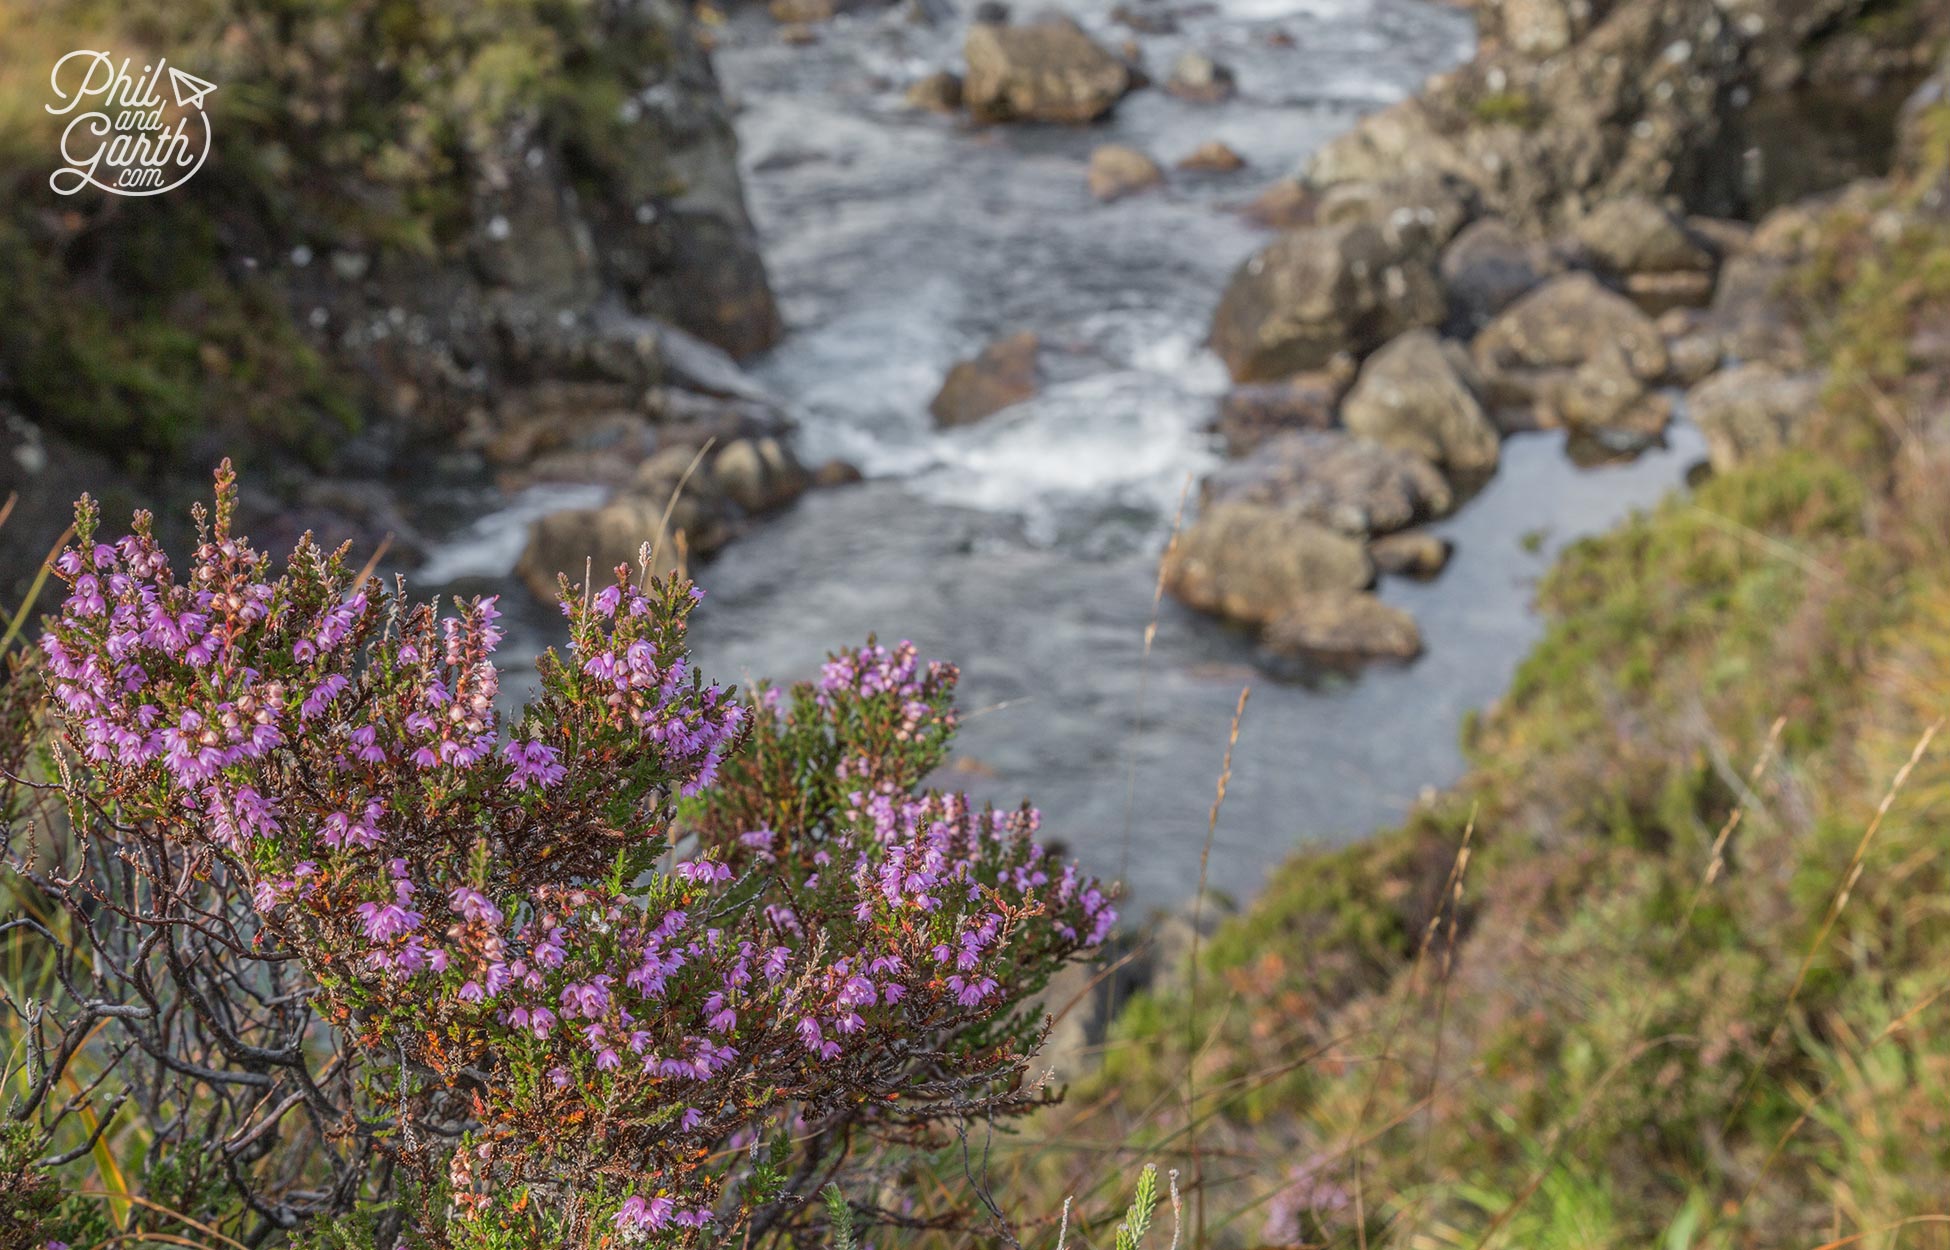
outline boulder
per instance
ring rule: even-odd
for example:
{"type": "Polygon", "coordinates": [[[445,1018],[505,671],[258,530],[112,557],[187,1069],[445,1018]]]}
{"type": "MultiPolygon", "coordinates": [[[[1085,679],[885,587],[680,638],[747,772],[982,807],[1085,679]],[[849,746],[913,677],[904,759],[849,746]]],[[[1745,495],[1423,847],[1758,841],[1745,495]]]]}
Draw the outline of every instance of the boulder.
{"type": "Polygon", "coordinates": [[[1236,92],[1236,82],[1231,70],[1197,49],[1188,49],[1177,59],[1165,87],[1169,93],[1184,99],[1202,103],[1216,103],[1229,98],[1236,92]]]}
{"type": "Polygon", "coordinates": [[[1236,171],[1245,167],[1247,162],[1239,153],[1224,143],[1216,140],[1205,142],[1175,163],[1178,169],[1190,171],[1223,173],[1236,171]]]}
{"type": "Polygon", "coordinates": [[[1370,555],[1380,573],[1423,580],[1437,576],[1446,565],[1452,553],[1452,546],[1448,540],[1421,530],[1410,530],[1382,536],[1373,540],[1369,547],[1370,555]]]}
{"type": "Polygon", "coordinates": [[[1247,457],[1220,466],[1201,483],[1201,504],[1209,508],[1225,502],[1244,502],[1272,506],[1344,533],[1365,536],[1387,533],[1448,512],[1455,501],[1449,484],[1432,464],[1418,456],[1337,431],[1287,433],[1271,438],[1247,457]]]}
{"type": "Polygon", "coordinates": [[[1243,457],[1277,434],[1293,431],[1330,429],[1335,422],[1337,404],[1345,392],[1352,372],[1351,364],[1346,370],[1324,370],[1297,375],[1281,382],[1252,384],[1232,388],[1224,397],[1212,429],[1221,436],[1227,457],[1243,457]]]}
{"type": "Polygon", "coordinates": [[[1463,334],[1473,334],[1516,300],[1531,290],[1560,268],[1548,248],[1519,234],[1505,222],[1494,217],[1480,219],[1464,226],[1443,252],[1437,270],[1447,289],[1453,327],[1463,334]]]}
{"type": "Polygon", "coordinates": [[[1037,395],[1039,388],[1036,364],[1039,340],[1033,332],[1024,331],[989,344],[975,358],[957,363],[950,370],[929,409],[937,424],[944,427],[964,426],[1037,395]]]}
{"type": "Polygon", "coordinates": [[[1597,437],[1601,445],[1611,451],[1639,451],[1663,434],[1673,413],[1670,399],[1648,387],[1648,380],[1638,376],[1617,344],[1604,343],[1557,385],[1538,394],[1537,403],[1555,413],[1558,422],[1577,433],[1597,437]]]}
{"type": "Polygon", "coordinates": [[[1084,124],[1106,115],[1132,86],[1131,71],[1119,57],[1095,43],[1072,19],[1051,15],[1028,25],[1013,26],[982,23],[970,27],[963,47],[968,70],[963,84],[964,101],[974,117],[990,121],[1026,120],[1084,124]]]}
{"type": "Polygon", "coordinates": [[[1710,463],[1716,471],[1726,471],[1747,460],[1782,449],[1794,441],[1803,423],[1819,404],[1822,387],[1819,375],[1787,372],[1769,363],[1746,363],[1729,368],[1692,387],[1685,396],[1688,415],[1706,438],[1710,463]]]}
{"type": "Polygon", "coordinates": [[[1411,614],[1385,603],[1371,593],[1318,593],[1302,597],[1266,626],[1261,642],[1275,653],[1359,659],[1382,658],[1413,659],[1424,649],[1418,626],[1411,614]]]}
{"type": "Polygon", "coordinates": [[[1242,501],[1217,504],[1207,509],[1181,533],[1165,558],[1164,575],[1167,588],[1189,606],[1255,625],[1271,623],[1308,595],[1364,590],[1373,580],[1373,567],[1361,543],[1280,507],[1242,501]]]}
{"type": "Polygon", "coordinates": [[[565,574],[572,584],[581,584],[588,573],[601,583],[617,565],[635,566],[645,543],[655,547],[654,571],[660,576],[677,567],[680,546],[689,556],[705,555],[721,546],[726,537],[722,522],[686,488],[686,495],[678,499],[667,528],[658,527],[668,499],[633,491],[597,508],[564,510],[539,518],[531,527],[528,541],[515,572],[539,601],[554,602],[557,597],[557,574],[565,574]]]}
{"type": "Polygon", "coordinates": [[[1676,215],[1648,196],[1634,195],[1603,201],[1577,223],[1573,236],[1597,269],[1615,275],[1684,273],[1707,274],[1714,270],[1715,256],[1676,215]]]}
{"type": "Polygon", "coordinates": [[[959,75],[944,70],[931,73],[917,80],[907,88],[904,98],[909,108],[946,114],[958,111],[963,104],[963,82],[959,75]]]}
{"type": "Polygon", "coordinates": [[[720,491],[746,513],[755,515],[772,511],[797,499],[811,484],[811,476],[784,443],[773,437],[738,439],[718,451],[710,466],[711,476],[720,491]]]}
{"type": "Polygon", "coordinates": [[[1338,183],[1320,194],[1315,220],[1323,226],[1362,221],[1379,228],[1391,246],[1403,251],[1439,252],[1476,214],[1481,204],[1473,186],[1455,177],[1434,173],[1412,173],[1382,180],[1338,183]]]}
{"type": "Polygon", "coordinates": [[[1460,345],[1442,341],[1430,330],[1418,328],[1391,341],[1367,360],[1341,408],[1342,423],[1349,432],[1411,453],[1458,473],[1475,474],[1493,471],[1499,460],[1500,435],[1478,399],[1472,366],[1460,345]]]}
{"type": "Polygon", "coordinates": [[[1339,352],[1362,354],[1409,329],[1442,324],[1447,304],[1429,257],[1392,246],[1378,227],[1364,222],[1291,230],[1246,261],[1231,278],[1215,313],[1210,342],[1237,382],[1269,380],[1324,366],[1339,352]]]}
{"type": "Polygon", "coordinates": [[[1119,144],[1108,144],[1097,147],[1091,154],[1088,171],[1088,187],[1093,197],[1100,201],[1109,202],[1161,184],[1164,173],[1153,159],[1135,148],[1119,144]]]}
{"type": "Polygon", "coordinates": [[[1662,377],[1668,365],[1663,339],[1655,323],[1629,300],[1603,287],[1588,273],[1558,276],[1534,290],[1496,317],[1476,338],[1471,349],[1488,398],[1495,404],[1553,403],[1574,372],[1604,355],[1593,367],[1593,378],[1603,378],[1600,390],[1625,379],[1642,387],[1662,377]]]}
{"type": "Polygon", "coordinates": [[[1289,229],[1314,223],[1318,199],[1309,188],[1294,179],[1284,178],[1271,184],[1252,200],[1238,207],[1239,214],[1255,224],[1274,229],[1289,229]]]}
{"type": "Polygon", "coordinates": [[[1743,207],[1748,189],[1741,172],[1741,112],[1731,101],[1752,75],[1742,53],[1748,37],[1715,0],[1616,0],[1611,5],[1574,0],[1490,0],[1482,49],[1471,64],[1432,80],[1420,95],[1370,115],[1314,153],[1308,175],[1318,186],[1431,170],[1473,181],[1490,209],[1523,228],[1545,228],[1572,223],[1593,207],[1620,196],[1683,196],[1694,211],[1729,215],[1743,207]]]}
{"type": "Polygon", "coordinates": [[[866,479],[863,472],[856,464],[836,458],[825,461],[812,471],[812,486],[821,489],[828,489],[860,483],[866,479]]]}

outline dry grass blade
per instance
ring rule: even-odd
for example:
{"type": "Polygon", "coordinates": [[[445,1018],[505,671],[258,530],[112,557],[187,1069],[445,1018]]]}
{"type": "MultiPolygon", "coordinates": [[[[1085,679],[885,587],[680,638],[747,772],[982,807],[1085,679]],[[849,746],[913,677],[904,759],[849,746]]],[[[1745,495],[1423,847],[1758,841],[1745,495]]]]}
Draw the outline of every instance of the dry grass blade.
{"type": "Polygon", "coordinates": [[[1890,784],[1852,854],[1841,883],[1803,957],[1777,1018],[1728,1112],[1722,1127],[1730,1128],[1750,1096],[1775,1046],[1786,1029],[1793,1008],[1817,959],[1860,878],[1868,851],[1894,802],[1946,721],[1940,718],[1925,730],[1890,784]]]}
{"type": "Polygon", "coordinates": [[[1123,830],[1117,880],[1126,880],[1134,820],[1138,741],[1141,735],[1150,673],[1150,660],[1156,636],[1169,563],[1180,536],[1186,504],[1193,478],[1189,473],[1184,482],[1165,547],[1159,558],[1149,619],[1144,632],[1140,663],[1139,684],[1134,711],[1123,830]]]}
{"type": "Polygon", "coordinates": [[[22,633],[26,622],[50,574],[53,562],[68,542],[74,531],[72,524],[64,529],[45,557],[23,601],[12,618],[4,635],[0,637],[0,654],[5,653],[22,633]]]}
{"type": "Polygon", "coordinates": [[[643,576],[647,579],[652,576],[670,520],[686,486],[694,473],[700,466],[717,440],[714,436],[705,441],[698,449],[672,489],[661,514],[648,557],[644,563],[643,576]]]}
{"type": "MultiPolygon", "coordinates": [[[[1217,822],[1225,799],[1232,772],[1232,761],[1251,687],[1242,687],[1232,716],[1227,744],[1208,821],[1208,829],[1201,853],[1198,887],[1194,900],[1190,950],[1186,1085],[1188,1119],[1197,1115],[1196,1063],[1195,1042],[1198,1015],[1200,942],[1203,903],[1207,885],[1210,852],[1215,839],[1217,822]]],[[[1205,1233],[1205,1209],[1202,1162],[1198,1134],[1194,1131],[1191,1136],[1195,1206],[1194,1246],[1203,1246],[1205,1233]]]]}

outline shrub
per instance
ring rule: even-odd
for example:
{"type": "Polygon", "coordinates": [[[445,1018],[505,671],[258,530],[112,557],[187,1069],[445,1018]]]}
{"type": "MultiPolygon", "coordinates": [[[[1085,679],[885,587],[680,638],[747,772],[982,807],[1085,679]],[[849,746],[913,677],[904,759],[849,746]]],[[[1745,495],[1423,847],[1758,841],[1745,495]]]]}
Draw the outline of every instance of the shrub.
{"type": "Polygon", "coordinates": [[[570,652],[542,657],[540,694],[504,727],[497,711],[495,601],[474,598],[444,617],[304,541],[281,575],[232,528],[234,481],[226,464],[188,576],[177,580],[143,513],[119,542],[99,542],[94,504],[78,505],[76,543],[56,561],[70,594],[40,644],[58,733],[54,753],[82,867],[26,868],[100,955],[68,970],[69,1035],[108,1020],[214,1124],[207,1152],[238,1198],[275,1227],[348,1212],[376,1197],[391,1229],[434,1246],[645,1243],[678,1246],[789,1230],[820,1212],[810,1198],[857,1154],[935,1144],[966,1120],[1025,1111],[1050,1096],[1021,1077],[1045,1025],[1026,1001],[1057,967],[1103,940],[1115,916],[1102,889],[1037,846],[1035,811],[977,811],[963,796],[922,789],[954,729],[954,668],[871,643],[833,656],[820,681],[743,699],[698,675],[685,656],[685,619],[701,592],[622,567],[609,585],[562,589],[570,652]],[[252,1168],[284,1136],[300,1162],[252,1168]]]}

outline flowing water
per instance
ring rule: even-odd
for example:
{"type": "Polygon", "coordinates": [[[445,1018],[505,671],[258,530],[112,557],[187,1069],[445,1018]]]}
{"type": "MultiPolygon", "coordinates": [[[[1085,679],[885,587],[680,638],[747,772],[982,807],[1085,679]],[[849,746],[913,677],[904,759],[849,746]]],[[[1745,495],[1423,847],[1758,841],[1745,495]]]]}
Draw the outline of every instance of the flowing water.
{"type": "MultiPolygon", "coordinates": [[[[1201,340],[1228,272],[1268,236],[1231,211],[1364,112],[1399,98],[1467,53],[1472,31],[1460,13],[1410,0],[1222,0],[1177,8],[1177,34],[1135,37],[1159,80],[1183,48],[1199,48],[1237,72],[1238,97],[1210,106],[1140,90],[1097,128],[979,127],[902,108],[904,85],[936,68],[956,68],[965,14],[919,21],[906,9],[839,17],[811,47],[786,47],[761,13],[742,13],[722,32],[716,65],[738,113],[746,187],[790,333],[754,372],[795,410],[802,459],[846,458],[867,471],[866,484],[812,494],[697,572],[709,595],[692,634],[704,670],[734,679],[811,676],[827,649],[877,632],[962,665],[965,720],[951,782],[999,802],[1031,796],[1046,813],[1045,830],[1102,873],[1124,875],[1137,909],[1175,904],[1193,891],[1232,712],[1242,687],[1253,687],[1210,857],[1210,885],[1242,898],[1300,841],[1342,841],[1399,818],[1423,791],[1459,775],[1458,722],[1499,695],[1541,627],[1529,606],[1535,580],[1566,541],[1605,529],[1670,490],[1700,453],[1696,434],[1676,425],[1667,446],[1627,464],[1576,468],[1557,434],[1513,436],[1497,477],[1436,531],[1454,540],[1457,556],[1435,583],[1386,582],[1381,593],[1419,618],[1428,650],[1416,663],[1345,674],[1269,671],[1249,637],[1164,600],[1147,660],[1157,561],[1186,482],[1216,461],[1204,428],[1227,379],[1201,340]],[[993,338],[1025,328],[1042,337],[1043,394],[971,428],[936,432],[925,409],[947,367],[993,338]],[[1085,163],[1097,143],[1129,142],[1166,164],[1216,138],[1250,162],[1233,175],[1170,174],[1168,187],[1102,206],[1085,191],[1085,163]]],[[[437,549],[422,581],[505,574],[535,509],[590,501],[587,490],[528,495],[437,549]]],[[[1112,46],[1132,33],[1109,22],[1108,4],[1085,0],[1066,9],[1112,46]]],[[[550,642],[547,613],[526,611],[514,642],[550,642]]]]}

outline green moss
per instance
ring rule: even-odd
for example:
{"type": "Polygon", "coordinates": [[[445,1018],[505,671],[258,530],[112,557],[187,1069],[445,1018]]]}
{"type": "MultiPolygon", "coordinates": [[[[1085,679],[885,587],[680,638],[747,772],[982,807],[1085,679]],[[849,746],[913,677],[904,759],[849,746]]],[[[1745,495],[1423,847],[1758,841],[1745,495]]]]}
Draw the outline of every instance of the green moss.
{"type": "Polygon", "coordinates": [[[1529,93],[1513,90],[1486,92],[1476,97],[1471,106],[1471,113],[1477,122],[1487,125],[1510,125],[1525,129],[1535,129],[1543,120],[1540,104],[1529,93]]]}

